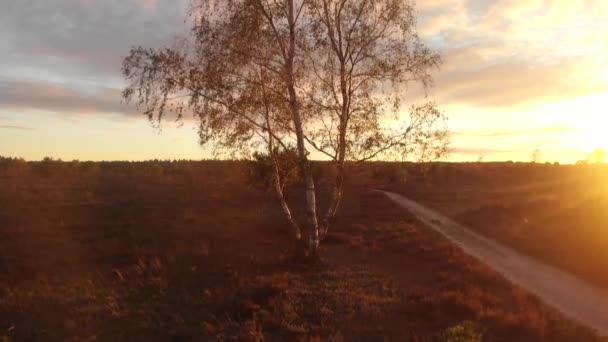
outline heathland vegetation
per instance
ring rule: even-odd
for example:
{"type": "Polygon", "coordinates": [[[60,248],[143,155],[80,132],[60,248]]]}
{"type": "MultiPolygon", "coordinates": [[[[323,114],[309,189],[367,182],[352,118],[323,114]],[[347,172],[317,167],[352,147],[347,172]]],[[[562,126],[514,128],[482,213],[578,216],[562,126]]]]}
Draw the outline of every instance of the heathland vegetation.
{"type": "MultiPolygon", "coordinates": [[[[518,341],[548,341],[599,340],[591,332],[567,320],[424,227],[419,222],[378,193],[369,192],[367,186],[381,185],[384,177],[394,173],[393,180],[402,182],[406,173],[399,164],[348,164],[352,177],[346,179],[344,205],[322,247],[322,261],[314,264],[293,264],[290,237],[275,197],[251,178],[251,162],[61,162],[48,159],[41,162],[2,159],[0,167],[0,337],[10,341],[33,340],[58,341],[107,340],[307,340],[518,341]]],[[[326,164],[314,164],[316,182],[322,187],[331,186],[331,168],[326,164]]],[[[297,180],[287,192],[289,202],[301,201],[296,190],[303,185],[297,180]]],[[[409,177],[415,183],[417,169],[413,167],[409,177]]]]}
{"type": "MultiPolygon", "coordinates": [[[[608,220],[608,165],[599,163],[589,164],[565,165],[517,163],[451,164],[433,164],[424,179],[411,178],[408,184],[392,182],[389,188],[401,192],[446,214],[485,235],[520,251],[578,275],[604,287],[608,287],[608,231],[606,227],[608,220]]],[[[393,174],[400,172],[392,169],[393,174]]]]}

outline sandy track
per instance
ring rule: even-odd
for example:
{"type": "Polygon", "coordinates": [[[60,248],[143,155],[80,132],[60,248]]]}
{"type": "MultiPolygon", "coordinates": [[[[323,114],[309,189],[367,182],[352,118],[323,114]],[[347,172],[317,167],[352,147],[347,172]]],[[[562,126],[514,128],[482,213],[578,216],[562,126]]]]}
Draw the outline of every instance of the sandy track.
{"type": "Polygon", "coordinates": [[[407,209],[428,226],[441,233],[456,244],[466,252],[497,271],[512,282],[536,295],[547,304],[554,307],[568,317],[596,330],[601,336],[608,336],[608,290],[600,288],[573,275],[543,263],[480,235],[437,212],[395,193],[383,191],[393,201],[407,209]]]}

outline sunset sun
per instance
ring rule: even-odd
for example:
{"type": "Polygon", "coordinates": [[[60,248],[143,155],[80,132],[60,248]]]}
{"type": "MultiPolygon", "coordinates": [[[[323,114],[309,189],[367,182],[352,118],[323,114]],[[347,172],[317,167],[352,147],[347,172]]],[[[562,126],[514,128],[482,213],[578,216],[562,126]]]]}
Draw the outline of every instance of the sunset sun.
{"type": "Polygon", "coordinates": [[[588,121],[584,122],[584,126],[582,130],[582,136],[581,147],[585,149],[585,151],[591,152],[595,148],[599,148],[608,149],[608,132],[606,132],[606,127],[608,127],[608,116],[598,113],[591,117],[588,121]]]}
{"type": "Polygon", "coordinates": [[[608,67],[604,68],[602,72],[600,74],[601,78],[605,81],[608,82],[608,67]]]}
{"type": "Polygon", "coordinates": [[[589,133],[589,150],[596,148],[601,148],[606,149],[608,146],[608,138],[606,134],[605,130],[600,127],[606,127],[607,121],[605,118],[603,123],[601,123],[599,127],[590,128],[589,133]]]}

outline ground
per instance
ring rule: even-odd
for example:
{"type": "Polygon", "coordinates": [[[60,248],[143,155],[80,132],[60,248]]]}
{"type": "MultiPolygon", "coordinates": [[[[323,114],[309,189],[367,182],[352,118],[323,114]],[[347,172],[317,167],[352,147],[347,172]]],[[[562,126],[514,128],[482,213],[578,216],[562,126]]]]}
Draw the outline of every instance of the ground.
{"type": "MultiPolygon", "coordinates": [[[[10,161],[0,165],[0,341],[114,341],[265,340],[404,341],[599,341],[590,331],[564,319],[523,290],[518,289],[420,224],[415,218],[369,188],[373,181],[363,181],[363,172],[350,179],[342,209],[330,235],[322,245],[322,262],[312,265],[294,263],[291,257],[289,235],[272,194],[247,184],[246,163],[226,162],[70,163],[47,162],[28,163],[10,161]]],[[[290,201],[297,202],[298,189],[290,191],[290,201]]]]}
{"type": "Polygon", "coordinates": [[[520,251],[584,278],[602,287],[608,288],[608,232],[606,224],[608,220],[608,164],[588,165],[555,165],[520,163],[471,164],[435,164],[427,177],[391,187],[411,198],[438,210],[459,222],[491,238],[520,251]]]}

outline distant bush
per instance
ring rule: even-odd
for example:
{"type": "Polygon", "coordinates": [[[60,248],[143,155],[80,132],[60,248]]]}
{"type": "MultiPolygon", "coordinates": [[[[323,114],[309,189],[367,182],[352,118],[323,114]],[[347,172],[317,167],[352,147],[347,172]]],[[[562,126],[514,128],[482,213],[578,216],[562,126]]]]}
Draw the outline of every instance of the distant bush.
{"type": "Polygon", "coordinates": [[[59,172],[63,167],[63,163],[61,159],[55,159],[51,157],[44,157],[42,161],[38,162],[33,162],[33,170],[36,174],[44,176],[49,176],[59,172]]]}
{"type": "Polygon", "coordinates": [[[26,161],[22,158],[18,158],[2,157],[0,155],[0,173],[6,176],[10,176],[22,174],[28,169],[28,165],[26,161]]]}
{"type": "Polygon", "coordinates": [[[483,331],[481,327],[477,323],[469,321],[465,321],[463,322],[445,329],[441,335],[442,340],[446,342],[483,342],[483,331]]]}
{"type": "MultiPolygon", "coordinates": [[[[274,164],[269,154],[257,152],[253,154],[253,159],[248,168],[247,180],[249,184],[262,188],[269,191],[274,191],[274,176],[275,178],[274,164]]],[[[302,177],[298,165],[298,161],[297,154],[295,149],[287,149],[277,153],[277,159],[279,168],[279,172],[284,188],[284,193],[289,187],[302,182],[302,177]]]]}
{"type": "Polygon", "coordinates": [[[397,185],[401,186],[406,184],[409,178],[409,174],[408,170],[406,166],[400,164],[390,163],[383,163],[375,165],[372,171],[372,178],[376,180],[382,181],[392,185],[397,185]]]}

